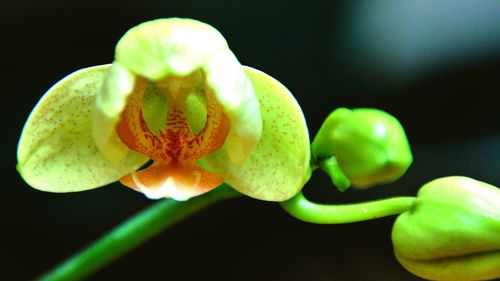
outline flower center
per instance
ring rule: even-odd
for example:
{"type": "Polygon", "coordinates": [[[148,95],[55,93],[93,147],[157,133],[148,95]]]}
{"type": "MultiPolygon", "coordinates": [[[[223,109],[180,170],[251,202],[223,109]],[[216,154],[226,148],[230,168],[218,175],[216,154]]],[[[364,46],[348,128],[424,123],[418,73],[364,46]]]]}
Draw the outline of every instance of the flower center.
{"type": "Polygon", "coordinates": [[[147,196],[155,199],[165,197],[171,197],[178,200],[184,200],[208,191],[220,185],[223,181],[222,177],[204,170],[195,161],[221,147],[224,143],[230,127],[229,121],[211,89],[204,86],[205,103],[207,112],[205,125],[198,133],[194,133],[189,126],[187,111],[187,98],[195,87],[199,87],[203,80],[202,73],[197,72],[186,77],[168,77],[155,83],[156,91],[166,98],[166,103],[159,106],[168,106],[164,128],[151,131],[144,117],[143,110],[144,94],[150,82],[142,78],[138,79],[133,93],[129,98],[117,127],[117,132],[122,141],[131,149],[149,157],[155,162],[147,168],[123,177],[120,181],[125,185],[142,192],[147,196]]]}

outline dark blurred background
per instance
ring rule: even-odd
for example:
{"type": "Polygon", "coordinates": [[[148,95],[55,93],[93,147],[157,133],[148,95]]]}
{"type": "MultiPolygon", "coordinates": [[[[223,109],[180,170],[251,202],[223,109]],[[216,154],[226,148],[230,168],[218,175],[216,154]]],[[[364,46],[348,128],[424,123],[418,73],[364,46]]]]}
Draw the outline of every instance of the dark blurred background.
{"type": "MultiPolygon", "coordinates": [[[[264,71],[278,79],[289,88],[303,108],[312,137],[316,133],[323,119],[336,107],[377,107],[392,113],[401,121],[411,142],[415,160],[407,174],[398,182],[364,191],[349,190],[344,193],[336,192],[325,175],[316,173],[305,189],[307,196],[321,202],[354,202],[399,195],[414,195],[420,186],[434,178],[451,175],[465,175],[500,186],[500,112],[498,98],[500,91],[500,1],[483,1],[332,1],[328,0],[290,1],[280,0],[254,1],[130,1],[1,0],[0,7],[2,86],[3,153],[2,170],[3,186],[0,198],[0,280],[29,280],[91,242],[109,229],[152,203],[140,194],[116,184],[92,191],[70,194],[49,194],[32,189],[22,181],[15,170],[17,142],[24,122],[32,108],[47,89],[64,76],[80,68],[112,62],[115,44],[124,32],[136,24],[155,18],[177,16],[194,18],[211,24],[220,30],[241,62],[264,71]]],[[[390,234],[394,217],[347,225],[315,225],[303,223],[288,216],[277,204],[241,198],[214,206],[184,221],[93,276],[91,280],[395,280],[421,280],[406,272],[393,257],[390,234]]]]}

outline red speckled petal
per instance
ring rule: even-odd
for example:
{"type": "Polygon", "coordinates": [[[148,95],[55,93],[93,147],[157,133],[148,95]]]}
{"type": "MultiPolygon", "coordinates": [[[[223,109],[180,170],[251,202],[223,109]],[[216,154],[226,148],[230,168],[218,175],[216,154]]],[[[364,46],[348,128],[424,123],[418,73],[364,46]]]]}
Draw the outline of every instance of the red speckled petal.
{"type": "Polygon", "coordinates": [[[110,65],[104,65],[79,70],[69,75],[50,88],[34,108],[23,129],[17,152],[18,161],[17,168],[23,178],[28,184],[37,189],[50,192],[74,192],[92,189],[111,183],[142,166],[147,162],[147,158],[137,153],[130,151],[119,161],[115,162],[110,161],[99,150],[93,137],[93,121],[92,114],[96,98],[110,70],[110,65]]]}

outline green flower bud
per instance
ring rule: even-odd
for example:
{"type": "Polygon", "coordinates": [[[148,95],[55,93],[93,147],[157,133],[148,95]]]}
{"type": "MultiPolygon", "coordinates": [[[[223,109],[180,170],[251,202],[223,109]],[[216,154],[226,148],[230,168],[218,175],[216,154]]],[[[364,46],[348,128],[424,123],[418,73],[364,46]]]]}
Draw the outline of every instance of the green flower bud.
{"type": "Polygon", "coordinates": [[[483,280],[500,278],[500,189],[488,184],[464,177],[455,176],[438,179],[426,184],[421,188],[413,205],[409,210],[398,217],[392,231],[392,238],[395,254],[400,263],[409,271],[423,278],[435,280],[483,280]]]}
{"type": "Polygon", "coordinates": [[[403,128],[396,118],[381,110],[365,108],[355,109],[339,108],[329,115],[320,129],[312,145],[312,151],[314,159],[318,163],[333,156],[344,174],[356,187],[369,187],[373,185],[395,181],[405,173],[412,161],[412,154],[403,128]]]}

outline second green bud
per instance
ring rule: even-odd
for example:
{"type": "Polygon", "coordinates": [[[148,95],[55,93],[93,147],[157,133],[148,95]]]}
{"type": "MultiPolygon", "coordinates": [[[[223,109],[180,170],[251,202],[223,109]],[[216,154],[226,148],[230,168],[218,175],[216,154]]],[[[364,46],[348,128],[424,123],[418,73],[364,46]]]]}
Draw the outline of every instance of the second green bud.
{"type": "Polygon", "coordinates": [[[435,179],[421,187],[412,207],[397,218],[392,231],[392,238],[395,254],[399,262],[408,270],[414,274],[427,279],[434,280],[462,281],[495,279],[500,277],[500,190],[494,186],[470,178],[458,176],[435,179]]]}

